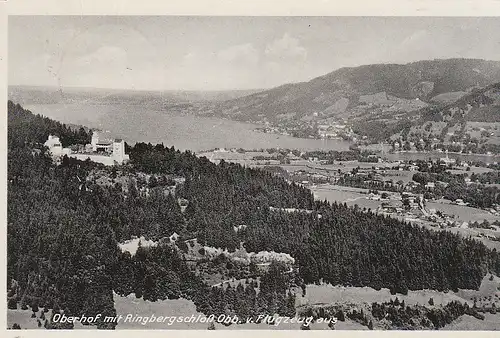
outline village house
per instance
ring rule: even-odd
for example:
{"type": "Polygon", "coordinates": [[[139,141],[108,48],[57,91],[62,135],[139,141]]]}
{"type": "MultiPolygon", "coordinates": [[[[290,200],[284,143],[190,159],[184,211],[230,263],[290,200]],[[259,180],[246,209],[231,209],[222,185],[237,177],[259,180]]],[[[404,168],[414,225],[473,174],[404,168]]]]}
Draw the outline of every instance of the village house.
{"type": "Polygon", "coordinates": [[[440,158],[440,162],[445,165],[451,165],[456,164],[456,160],[454,159],[450,159],[448,156],[448,154],[446,154],[446,157],[440,158]]]}
{"type": "Polygon", "coordinates": [[[410,191],[418,187],[419,185],[420,187],[420,183],[419,182],[411,181],[405,186],[405,190],[408,191],[410,191]]]}
{"type": "Polygon", "coordinates": [[[435,187],[435,182],[427,182],[425,186],[426,189],[434,189],[435,187]]]}

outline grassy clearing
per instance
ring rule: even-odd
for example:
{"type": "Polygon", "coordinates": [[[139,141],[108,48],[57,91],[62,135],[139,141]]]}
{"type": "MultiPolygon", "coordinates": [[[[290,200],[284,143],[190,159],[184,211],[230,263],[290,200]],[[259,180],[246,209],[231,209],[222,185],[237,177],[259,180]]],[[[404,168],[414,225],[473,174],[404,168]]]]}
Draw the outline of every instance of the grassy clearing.
{"type": "MultiPolygon", "coordinates": [[[[200,315],[206,319],[204,315],[196,311],[196,307],[193,302],[185,299],[167,300],[152,302],[141,299],[137,299],[134,294],[124,297],[114,294],[114,299],[117,315],[127,316],[128,314],[144,316],[149,316],[153,315],[157,317],[162,316],[180,316],[189,317],[193,315],[196,317],[200,315]]],[[[161,323],[148,323],[144,325],[140,322],[126,322],[123,320],[116,325],[116,329],[141,329],[145,330],[154,329],[208,329],[208,323],[184,323],[175,322],[169,326],[168,321],[161,323]]]]}
{"type": "Polygon", "coordinates": [[[378,302],[386,302],[397,297],[400,301],[404,300],[407,305],[428,305],[428,301],[432,297],[435,305],[445,305],[452,301],[466,302],[472,306],[474,296],[478,299],[477,306],[490,306],[493,302],[500,308],[500,277],[494,276],[491,281],[488,273],[483,279],[479,290],[460,290],[457,292],[443,292],[431,290],[425,290],[409,291],[407,295],[399,294],[391,295],[389,289],[383,288],[378,291],[369,287],[355,287],[333,286],[329,284],[317,285],[308,285],[306,289],[306,296],[298,299],[298,305],[310,305],[340,303],[357,303],[355,304],[378,302]],[[493,300],[478,301],[481,299],[489,299],[493,300]]]}
{"type": "Polygon", "coordinates": [[[442,330],[459,331],[500,331],[500,314],[495,314],[495,315],[487,313],[484,320],[479,320],[469,315],[465,315],[459,318],[450,324],[444,327],[442,330]]]}
{"type": "Polygon", "coordinates": [[[462,298],[466,300],[472,305],[474,297],[477,301],[477,306],[482,307],[482,306],[491,307],[493,303],[498,308],[500,308],[500,278],[493,275],[493,279],[491,281],[490,279],[491,274],[487,274],[483,279],[479,290],[459,290],[456,294],[462,298]]]}
{"type": "MultiPolygon", "coordinates": [[[[31,318],[33,311],[30,309],[25,310],[19,309],[7,309],[7,327],[10,328],[16,323],[24,330],[25,329],[31,330],[35,329],[39,329],[44,330],[44,320],[41,320],[40,317],[43,311],[44,310],[39,310],[36,314],[36,318],[31,318]],[[38,327],[37,319],[39,319],[42,325],[41,327],[38,327]]],[[[74,329],[94,329],[96,326],[85,326],[78,322],[74,322],[74,329]]],[[[45,314],[45,318],[50,319],[52,315],[52,310],[50,310],[45,314]]]]}
{"type": "MultiPolygon", "coordinates": [[[[18,310],[7,309],[7,327],[10,328],[16,323],[20,325],[21,329],[40,329],[37,325],[37,318],[30,318],[33,312],[30,310],[24,310],[16,309],[18,310]]],[[[41,315],[39,314],[36,316],[38,317],[41,315]]],[[[44,329],[42,325],[41,329],[44,329]]],[[[42,324],[43,325],[43,321],[42,324]]]]}
{"type": "Polygon", "coordinates": [[[351,201],[357,199],[365,198],[368,195],[357,192],[344,191],[329,189],[317,188],[313,188],[312,191],[314,192],[315,196],[318,200],[327,200],[331,202],[337,201],[338,202],[344,202],[351,201]]]}
{"type": "Polygon", "coordinates": [[[465,206],[461,206],[452,204],[448,201],[444,200],[441,200],[436,202],[427,202],[426,204],[428,209],[433,208],[442,212],[449,215],[454,215],[456,219],[465,222],[488,220],[490,222],[497,220],[500,220],[500,216],[496,216],[484,210],[476,208],[465,206]]]}
{"type": "Polygon", "coordinates": [[[306,296],[300,300],[301,304],[305,305],[341,303],[352,303],[357,304],[379,302],[386,302],[397,297],[400,301],[404,300],[407,305],[428,305],[428,301],[432,296],[435,305],[444,305],[451,301],[456,300],[463,302],[467,300],[451,292],[446,293],[430,290],[409,291],[407,295],[398,294],[394,295],[390,294],[389,289],[384,288],[378,291],[369,287],[349,287],[326,285],[308,285],[306,289],[306,296]]]}

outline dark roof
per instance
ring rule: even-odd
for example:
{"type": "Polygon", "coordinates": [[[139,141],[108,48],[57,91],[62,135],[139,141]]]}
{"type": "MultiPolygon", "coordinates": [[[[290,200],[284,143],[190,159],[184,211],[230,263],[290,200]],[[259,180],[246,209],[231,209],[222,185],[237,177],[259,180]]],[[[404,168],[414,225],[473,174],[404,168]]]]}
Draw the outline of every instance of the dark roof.
{"type": "Polygon", "coordinates": [[[115,142],[122,142],[123,140],[119,138],[115,139],[115,142]]]}

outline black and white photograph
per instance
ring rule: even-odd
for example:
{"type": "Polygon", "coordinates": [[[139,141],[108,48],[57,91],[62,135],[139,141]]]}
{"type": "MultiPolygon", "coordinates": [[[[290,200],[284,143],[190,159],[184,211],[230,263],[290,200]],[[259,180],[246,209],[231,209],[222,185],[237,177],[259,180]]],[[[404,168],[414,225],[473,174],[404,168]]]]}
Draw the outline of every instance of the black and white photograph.
{"type": "Polygon", "coordinates": [[[6,197],[6,330],[338,330],[500,331],[500,17],[448,16],[233,16],[159,15],[9,15],[7,24],[6,197]]]}

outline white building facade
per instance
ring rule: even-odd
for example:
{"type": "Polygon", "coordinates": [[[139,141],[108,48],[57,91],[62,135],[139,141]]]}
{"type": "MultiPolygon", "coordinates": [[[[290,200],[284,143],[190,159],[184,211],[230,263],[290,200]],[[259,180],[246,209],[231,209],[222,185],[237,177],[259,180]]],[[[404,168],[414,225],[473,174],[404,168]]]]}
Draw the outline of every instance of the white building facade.
{"type": "Polygon", "coordinates": [[[49,135],[48,139],[44,144],[49,150],[52,156],[56,158],[59,158],[66,155],[82,160],[91,159],[89,160],[107,165],[125,164],[129,159],[129,155],[125,155],[125,142],[121,139],[116,139],[112,142],[99,140],[99,133],[94,131],[92,135],[91,143],[86,145],[83,152],[72,153],[71,148],[63,148],[61,143],[59,137],[53,135],[49,135]]]}

